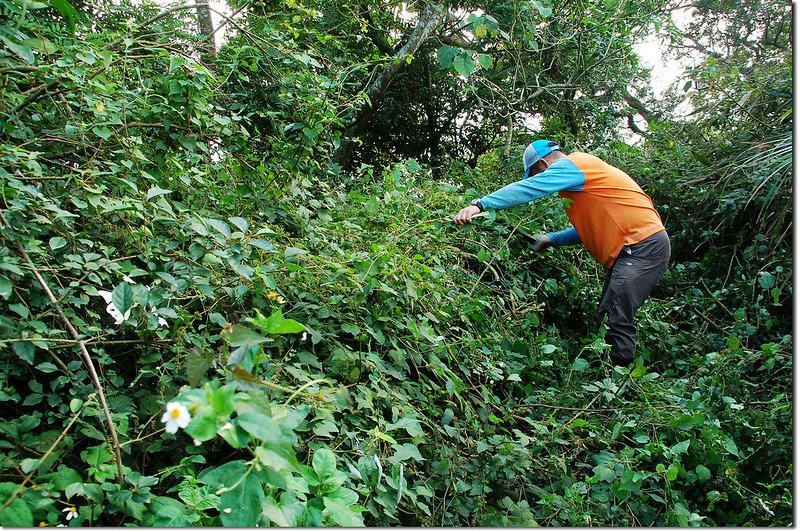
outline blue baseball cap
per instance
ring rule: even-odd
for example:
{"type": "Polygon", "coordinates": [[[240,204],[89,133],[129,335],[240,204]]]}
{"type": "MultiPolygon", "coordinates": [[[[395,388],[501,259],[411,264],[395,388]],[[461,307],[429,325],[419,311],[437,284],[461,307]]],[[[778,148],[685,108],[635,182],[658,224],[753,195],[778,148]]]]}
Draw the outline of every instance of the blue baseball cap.
{"type": "Polygon", "coordinates": [[[526,149],[523,156],[524,179],[530,177],[530,173],[532,166],[542,158],[554,151],[561,149],[556,142],[543,139],[538,139],[540,140],[533,141],[526,149]]]}

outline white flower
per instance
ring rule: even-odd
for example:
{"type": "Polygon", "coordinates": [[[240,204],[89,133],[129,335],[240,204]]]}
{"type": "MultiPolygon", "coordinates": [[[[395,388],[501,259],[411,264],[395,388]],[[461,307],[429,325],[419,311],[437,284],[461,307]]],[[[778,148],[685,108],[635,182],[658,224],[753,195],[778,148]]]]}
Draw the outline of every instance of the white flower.
{"type": "Polygon", "coordinates": [[[166,432],[173,434],[177,433],[178,428],[185,428],[191,420],[191,418],[187,408],[178,402],[169,402],[166,407],[166,411],[162,417],[161,422],[166,424],[166,432]]]}
{"type": "Polygon", "coordinates": [[[123,315],[116,307],[113,302],[112,292],[103,290],[98,290],[98,295],[100,295],[105,301],[108,304],[106,308],[107,312],[115,319],[115,324],[120,324],[126,320],[130,317],[131,309],[128,309],[123,315]]]}
{"type": "Polygon", "coordinates": [[[383,476],[383,469],[380,460],[377,455],[373,455],[373,458],[377,466],[378,470],[378,478],[377,482],[380,483],[383,476]]]}
{"type": "Polygon", "coordinates": [[[66,512],[67,513],[66,517],[67,521],[69,521],[74,518],[78,518],[78,513],[77,508],[73,506],[74,507],[68,507],[63,509],[62,512],[66,512]]]}
{"type": "Polygon", "coordinates": [[[230,514],[232,511],[232,509],[230,508],[225,508],[223,511],[223,513],[230,514]]]}

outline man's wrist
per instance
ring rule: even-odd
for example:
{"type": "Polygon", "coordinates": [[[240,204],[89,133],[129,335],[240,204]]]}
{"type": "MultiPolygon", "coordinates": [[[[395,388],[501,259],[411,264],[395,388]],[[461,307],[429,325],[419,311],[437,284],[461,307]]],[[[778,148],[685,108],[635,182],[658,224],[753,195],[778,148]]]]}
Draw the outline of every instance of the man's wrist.
{"type": "Polygon", "coordinates": [[[480,212],[484,212],[485,209],[484,208],[480,200],[480,198],[477,198],[472,200],[471,205],[474,206],[478,207],[480,212]]]}

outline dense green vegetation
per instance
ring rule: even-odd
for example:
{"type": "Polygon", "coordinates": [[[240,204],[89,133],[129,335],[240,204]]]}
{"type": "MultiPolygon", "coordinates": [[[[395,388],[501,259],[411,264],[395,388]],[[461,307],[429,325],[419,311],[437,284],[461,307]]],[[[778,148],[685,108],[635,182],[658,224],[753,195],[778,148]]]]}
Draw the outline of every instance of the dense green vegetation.
{"type": "Polygon", "coordinates": [[[0,459],[0,526],[359,526],[659,526],[793,525],[792,316],[792,101],[791,4],[780,2],[703,0],[688,8],[692,22],[680,28],[669,18],[676,2],[615,0],[412,3],[404,14],[400,2],[303,0],[230,3],[229,36],[218,51],[208,46],[207,7],[84,0],[0,0],[0,300],[0,459]],[[653,198],[672,238],[673,259],[661,283],[638,315],[640,357],[631,369],[595,365],[608,352],[596,311],[604,273],[581,248],[563,248],[536,255],[510,232],[516,225],[532,231],[561,229],[567,221],[556,198],[482,217],[469,227],[454,227],[451,217],[472,198],[520,176],[519,159],[526,143],[540,135],[601,156],[629,172],[653,198]],[[692,66],[668,95],[653,94],[632,46],[654,31],[692,66]],[[692,114],[679,117],[680,102],[690,102],[692,114]]]}

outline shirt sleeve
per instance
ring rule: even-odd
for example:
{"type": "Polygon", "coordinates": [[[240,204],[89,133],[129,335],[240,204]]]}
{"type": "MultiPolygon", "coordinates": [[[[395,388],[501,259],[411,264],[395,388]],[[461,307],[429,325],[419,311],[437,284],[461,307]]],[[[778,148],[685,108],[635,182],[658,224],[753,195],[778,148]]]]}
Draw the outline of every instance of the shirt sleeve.
{"type": "Polygon", "coordinates": [[[585,183],[585,177],[582,171],[569,159],[564,158],[556,161],[546,171],[510,184],[492,193],[482,197],[480,201],[483,207],[498,210],[506,209],[532,201],[556,192],[567,190],[572,191],[580,191],[585,183]]]}
{"type": "Polygon", "coordinates": [[[546,234],[550,237],[553,246],[563,246],[580,244],[581,241],[576,229],[573,226],[561,231],[546,234]]]}

